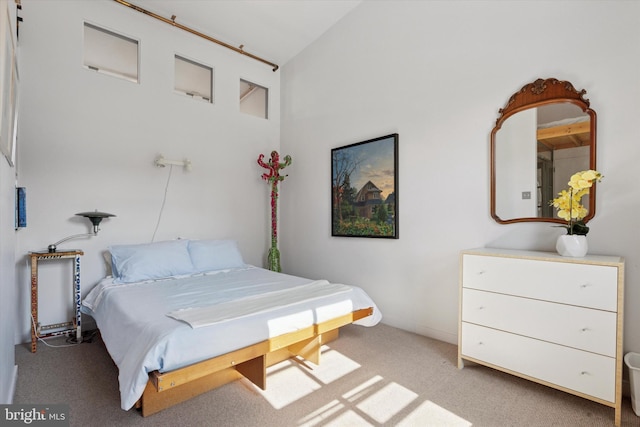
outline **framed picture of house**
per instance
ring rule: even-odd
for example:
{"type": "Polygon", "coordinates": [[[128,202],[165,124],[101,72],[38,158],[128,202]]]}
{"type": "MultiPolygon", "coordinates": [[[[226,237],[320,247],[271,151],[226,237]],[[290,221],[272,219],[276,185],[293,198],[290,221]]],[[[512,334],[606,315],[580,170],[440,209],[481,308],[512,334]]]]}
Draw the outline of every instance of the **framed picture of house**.
{"type": "Polygon", "coordinates": [[[382,238],[398,239],[398,134],[392,134],[337,148],[331,149],[332,179],[332,236],[382,238]]]}

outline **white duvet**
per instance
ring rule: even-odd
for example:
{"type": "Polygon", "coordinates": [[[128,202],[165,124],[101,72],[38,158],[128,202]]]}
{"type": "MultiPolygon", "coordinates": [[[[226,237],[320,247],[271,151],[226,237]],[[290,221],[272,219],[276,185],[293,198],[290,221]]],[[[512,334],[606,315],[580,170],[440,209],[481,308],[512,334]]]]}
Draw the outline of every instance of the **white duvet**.
{"type": "Polygon", "coordinates": [[[108,351],[119,369],[121,408],[129,410],[141,396],[148,380],[148,373],[157,370],[162,372],[169,371],[235,350],[286,333],[298,330],[362,308],[374,307],[374,314],[355,323],[366,326],[373,326],[381,320],[381,314],[369,296],[361,288],[307,279],[249,266],[245,268],[220,271],[202,275],[127,284],[114,284],[112,278],[103,279],[83,300],[82,311],[95,319],[108,351]]]}

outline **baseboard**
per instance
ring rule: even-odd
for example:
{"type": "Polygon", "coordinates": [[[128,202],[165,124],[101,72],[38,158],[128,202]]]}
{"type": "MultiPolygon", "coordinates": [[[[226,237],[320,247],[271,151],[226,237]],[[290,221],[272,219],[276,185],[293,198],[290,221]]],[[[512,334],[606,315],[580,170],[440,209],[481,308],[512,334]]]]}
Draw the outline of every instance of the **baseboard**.
{"type": "Polygon", "coordinates": [[[451,344],[456,345],[458,344],[458,338],[457,334],[452,334],[442,331],[429,328],[425,328],[424,330],[420,330],[416,331],[418,334],[422,335],[441,341],[451,344]]]}
{"type": "Polygon", "coordinates": [[[458,339],[457,332],[454,334],[420,325],[413,325],[413,328],[409,328],[401,319],[394,319],[387,316],[383,318],[382,323],[400,329],[445,342],[456,345],[458,344],[458,339]]]}
{"type": "Polygon", "coordinates": [[[0,396],[0,404],[12,404],[14,399],[17,383],[18,365],[14,365],[13,373],[8,387],[6,395],[0,396]]]}

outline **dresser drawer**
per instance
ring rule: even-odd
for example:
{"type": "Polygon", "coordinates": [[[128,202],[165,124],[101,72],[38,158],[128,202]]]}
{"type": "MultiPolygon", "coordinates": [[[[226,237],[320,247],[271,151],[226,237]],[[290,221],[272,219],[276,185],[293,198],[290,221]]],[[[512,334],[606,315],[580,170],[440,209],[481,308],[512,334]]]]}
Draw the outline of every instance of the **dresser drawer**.
{"type": "Polygon", "coordinates": [[[617,298],[618,268],[611,266],[595,265],[527,259],[463,254],[463,287],[483,290],[587,307],[617,312],[617,298]]]}
{"type": "Polygon", "coordinates": [[[616,356],[616,314],[611,312],[500,294],[472,289],[463,289],[462,320],[468,322],[551,342],[612,357],[616,356]]]}
{"type": "Polygon", "coordinates": [[[505,369],[572,390],[602,399],[608,402],[615,402],[615,358],[608,357],[522,336],[463,322],[461,328],[465,338],[462,342],[461,355],[476,359],[505,369]]]}

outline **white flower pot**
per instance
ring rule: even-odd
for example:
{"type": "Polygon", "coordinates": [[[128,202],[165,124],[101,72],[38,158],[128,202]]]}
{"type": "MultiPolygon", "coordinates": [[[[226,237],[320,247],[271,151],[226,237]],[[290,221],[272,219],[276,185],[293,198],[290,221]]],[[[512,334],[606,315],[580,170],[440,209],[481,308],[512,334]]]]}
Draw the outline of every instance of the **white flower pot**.
{"type": "Polygon", "coordinates": [[[566,234],[564,235],[560,235],[557,240],[556,247],[558,254],[569,257],[584,257],[587,253],[588,249],[588,245],[586,235],[570,235],[566,234]]]}

